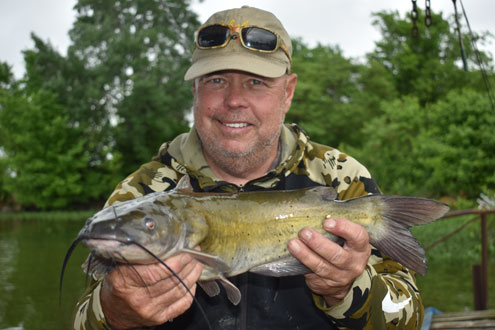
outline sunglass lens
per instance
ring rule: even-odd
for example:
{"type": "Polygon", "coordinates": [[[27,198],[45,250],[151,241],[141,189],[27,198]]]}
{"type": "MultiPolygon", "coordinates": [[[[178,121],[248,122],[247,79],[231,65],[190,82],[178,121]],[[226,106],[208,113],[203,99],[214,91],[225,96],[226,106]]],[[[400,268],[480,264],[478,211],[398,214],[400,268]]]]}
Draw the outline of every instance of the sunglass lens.
{"type": "Polygon", "coordinates": [[[277,36],[270,31],[260,28],[252,27],[242,29],[242,36],[244,43],[247,47],[259,50],[272,51],[276,49],[277,43],[277,36]]]}
{"type": "Polygon", "coordinates": [[[217,25],[213,25],[205,28],[200,31],[198,35],[198,45],[201,47],[212,47],[219,46],[225,43],[230,34],[230,31],[228,27],[224,26],[217,25]]]}

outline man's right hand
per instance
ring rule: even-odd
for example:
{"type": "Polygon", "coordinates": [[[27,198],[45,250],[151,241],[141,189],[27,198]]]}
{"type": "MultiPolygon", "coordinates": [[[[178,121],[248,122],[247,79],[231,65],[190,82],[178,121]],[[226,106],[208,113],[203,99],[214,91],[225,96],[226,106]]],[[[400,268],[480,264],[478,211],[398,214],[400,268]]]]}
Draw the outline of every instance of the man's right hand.
{"type": "MultiPolygon", "coordinates": [[[[162,324],[184,313],[193,304],[193,298],[172,274],[160,263],[144,265],[137,265],[133,266],[122,264],[105,276],[100,296],[102,308],[107,321],[114,329],[130,329],[145,326],[154,326],[162,324]]],[[[196,283],[202,272],[202,265],[186,253],[181,253],[166,260],[165,263],[178,274],[193,294],[195,294],[196,283]]]]}

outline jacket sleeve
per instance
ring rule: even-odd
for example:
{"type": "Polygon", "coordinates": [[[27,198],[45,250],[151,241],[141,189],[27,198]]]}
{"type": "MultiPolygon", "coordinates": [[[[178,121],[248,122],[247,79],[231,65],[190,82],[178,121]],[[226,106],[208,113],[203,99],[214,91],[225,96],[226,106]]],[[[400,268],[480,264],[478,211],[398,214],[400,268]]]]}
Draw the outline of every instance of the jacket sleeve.
{"type": "MultiPolygon", "coordinates": [[[[356,279],[346,297],[337,305],[328,307],[322,296],[313,295],[316,306],[327,314],[334,324],[343,329],[389,329],[393,328],[408,329],[420,329],[423,321],[424,309],[415,278],[415,274],[404,267],[399,263],[391,259],[372,247],[372,253],[364,273],[356,279]]],[[[334,150],[336,160],[341,163],[340,169],[327,176],[332,178],[331,182],[338,182],[337,190],[339,199],[344,200],[369,194],[379,194],[380,190],[365,167],[351,157],[342,154],[334,150]]]]}
{"type": "Polygon", "coordinates": [[[105,319],[100,302],[100,295],[102,280],[97,281],[93,280],[77,303],[73,316],[73,329],[78,330],[108,330],[112,329],[105,319]]]}
{"type": "Polygon", "coordinates": [[[393,328],[408,329],[420,329],[424,318],[423,306],[419,291],[416,285],[414,274],[403,267],[398,263],[381,255],[377,250],[373,249],[369,263],[362,275],[356,279],[351,289],[345,298],[338,304],[331,307],[327,306],[322,296],[313,295],[316,306],[326,313],[339,328],[346,329],[389,329],[393,328]]]}

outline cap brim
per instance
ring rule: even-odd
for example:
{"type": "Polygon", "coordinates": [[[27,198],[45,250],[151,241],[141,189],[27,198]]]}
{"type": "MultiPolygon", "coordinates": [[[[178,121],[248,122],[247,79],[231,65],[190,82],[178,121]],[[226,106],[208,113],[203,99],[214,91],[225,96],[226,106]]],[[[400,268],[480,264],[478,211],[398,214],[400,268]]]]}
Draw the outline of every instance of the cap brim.
{"type": "MultiPolygon", "coordinates": [[[[213,54],[210,56],[203,57],[194,62],[185,74],[184,80],[189,81],[207,74],[219,71],[228,70],[238,70],[251,73],[265,77],[274,78],[279,77],[286,73],[288,65],[273,58],[267,58],[267,54],[260,56],[255,52],[249,50],[246,52],[239,52],[235,54],[230,53],[224,54],[213,54]]],[[[205,50],[208,51],[213,52],[216,50],[205,50]]]]}

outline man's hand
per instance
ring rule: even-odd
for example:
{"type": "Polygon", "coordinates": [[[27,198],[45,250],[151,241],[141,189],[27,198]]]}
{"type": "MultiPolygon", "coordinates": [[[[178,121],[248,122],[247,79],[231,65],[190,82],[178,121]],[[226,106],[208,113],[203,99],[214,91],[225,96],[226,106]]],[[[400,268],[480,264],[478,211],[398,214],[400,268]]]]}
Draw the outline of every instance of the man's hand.
{"type": "Polygon", "coordinates": [[[346,295],[350,289],[355,279],[363,273],[371,253],[369,242],[369,236],[366,230],[361,226],[346,219],[332,219],[326,218],[323,224],[325,230],[344,239],[345,243],[341,246],[325,237],[311,228],[305,228],[300,231],[299,238],[291,240],[288,245],[289,251],[302,263],[313,272],[305,275],[308,287],[316,294],[323,296],[329,307],[338,304],[346,295]]]}
{"type": "MultiPolygon", "coordinates": [[[[128,329],[145,326],[154,326],[162,324],[184,313],[193,304],[193,299],[183,286],[163,265],[157,263],[146,265],[134,265],[134,269],[128,265],[120,265],[110,273],[105,276],[101,292],[101,304],[107,321],[114,329],[128,329]]],[[[186,253],[182,253],[165,260],[166,264],[177,273],[194,295],[196,288],[196,282],[202,273],[202,265],[186,253]]]]}

